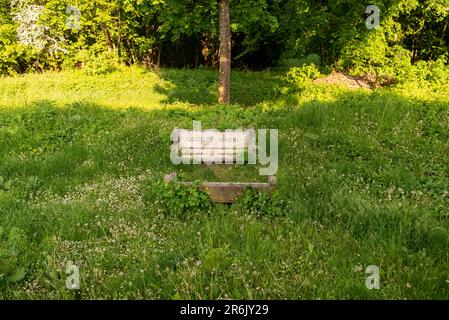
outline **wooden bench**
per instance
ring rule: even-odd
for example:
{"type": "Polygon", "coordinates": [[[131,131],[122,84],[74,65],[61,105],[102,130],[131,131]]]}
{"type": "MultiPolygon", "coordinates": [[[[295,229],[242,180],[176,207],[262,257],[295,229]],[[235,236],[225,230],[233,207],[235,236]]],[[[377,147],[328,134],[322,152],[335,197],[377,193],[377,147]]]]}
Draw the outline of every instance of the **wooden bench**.
{"type": "MultiPolygon", "coordinates": [[[[254,130],[227,130],[224,132],[213,130],[207,130],[195,131],[175,128],[172,134],[171,154],[172,160],[175,164],[227,164],[256,164],[256,152],[255,135],[254,130]]],[[[268,176],[268,183],[252,182],[247,183],[239,182],[203,182],[200,187],[208,193],[213,202],[222,203],[231,203],[238,197],[242,195],[247,188],[259,190],[271,195],[275,189],[276,183],[276,176],[268,176]]],[[[164,181],[169,182],[178,183],[182,185],[191,186],[193,182],[178,182],[176,178],[176,172],[165,176],[164,181]]]]}

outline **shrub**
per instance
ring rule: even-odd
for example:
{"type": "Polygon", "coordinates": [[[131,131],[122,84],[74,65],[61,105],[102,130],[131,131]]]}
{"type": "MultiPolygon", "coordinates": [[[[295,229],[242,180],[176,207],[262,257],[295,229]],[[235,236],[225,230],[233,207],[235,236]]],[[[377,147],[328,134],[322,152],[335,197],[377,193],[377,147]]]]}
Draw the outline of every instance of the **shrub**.
{"type": "Polygon", "coordinates": [[[158,181],[150,186],[151,190],[147,196],[145,201],[154,201],[159,204],[164,209],[164,213],[167,214],[181,215],[210,209],[211,205],[210,199],[207,193],[199,189],[199,182],[197,181],[191,186],[187,186],[174,183],[167,183],[162,181],[158,181]]]}
{"type": "Polygon", "coordinates": [[[336,64],[336,69],[347,72],[351,75],[361,77],[369,76],[370,80],[380,85],[392,83],[395,80],[406,70],[411,67],[411,54],[409,50],[397,45],[393,46],[389,46],[384,33],[371,33],[362,43],[358,38],[351,41],[342,49],[340,58],[336,64]]]}
{"type": "Polygon", "coordinates": [[[9,44],[11,45],[1,46],[0,44],[0,75],[15,75],[26,72],[36,70],[39,66],[38,62],[40,58],[38,52],[20,44],[9,44]]]}
{"type": "Polygon", "coordinates": [[[415,82],[420,85],[428,84],[435,85],[439,86],[447,83],[449,79],[449,71],[447,65],[447,56],[443,55],[435,61],[419,61],[415,64],[397,70],[397,78],[398,82],[402,84],[415,82]]]}
{"type": "Polygon", "coordinates": [[[79,50],[72,57],[68,58],[64,61],[63,68],[69,67],[74,68],[81,68],[86,74],[91,75],[97,75],[106,74],[116,70],[119,64],[118,58],[112,53],[106,51],[99,45],[95,45],[87,49],[79,50]]]}
{"type": "Polygon", "coordinates": [[[319,77],[321,74],[318,68],[315,64],[310,64],[308,65],[304,65],[301,67],[294,67],[289,70],[286,77],[288,82],[298,85],[301,85],[310,82],[315,79],[319,77]]]}
{"type": "Polygon", "coordinates": [[[337,70],[345,71],[354,76],[368,77],[372,81],[380,85],[386,85],[394,83],[401,83],[416,82],[421,83],[428,81],[438,84],[446,83],[449,78],[449,74],[447,66],[447,55],[444,55],[435,61],[419,61],[412,65],[411,60],[412,55],[410,51],[399,45],[389,46],[384,33],[371,33],[362,43],[356,39],[346,45],[341,52],[341,56],[336,65],[337,70]]]}
{"type": "Polygon", "coordinates": [[[287,202],[280,196],[279,192],[274,192],[271,197],[265,193],[258,190],[250,189],[246,189],[242,197],[240,197],[235,201],[234,206],[241,212],[254,215],[261,216],[283,216],[286,214],[287,206],[287,202]]]}

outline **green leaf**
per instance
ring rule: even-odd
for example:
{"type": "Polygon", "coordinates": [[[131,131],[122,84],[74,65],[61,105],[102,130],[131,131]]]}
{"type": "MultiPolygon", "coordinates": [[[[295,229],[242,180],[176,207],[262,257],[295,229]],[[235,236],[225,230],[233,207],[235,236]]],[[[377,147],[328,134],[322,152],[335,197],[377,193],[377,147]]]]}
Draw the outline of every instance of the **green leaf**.
{"type": "Polygon", "coordinates": [[[8,282],[10,282],[15,283],[20,281],[25,277],[26,273],[25,269],[23,267],[19,267],[15,273],[15,274],[8,278],[8,282]]]}

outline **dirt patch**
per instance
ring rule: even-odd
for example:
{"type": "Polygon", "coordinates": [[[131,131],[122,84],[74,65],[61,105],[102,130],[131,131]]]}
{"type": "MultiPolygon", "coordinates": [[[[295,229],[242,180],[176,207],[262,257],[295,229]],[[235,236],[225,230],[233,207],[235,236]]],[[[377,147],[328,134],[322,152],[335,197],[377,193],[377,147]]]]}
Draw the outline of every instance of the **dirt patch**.
{"type": "Polygon", "coordinates": [[[343,86],[347,87],[351,89],[357,89],[361,88],[372,89],[372,86],[365,80],[361,78],[355,77],[342,73],[336,72],[334,71],[329,75],[325,77],[314,80],[314,84],[334,84],[343,86]]]}

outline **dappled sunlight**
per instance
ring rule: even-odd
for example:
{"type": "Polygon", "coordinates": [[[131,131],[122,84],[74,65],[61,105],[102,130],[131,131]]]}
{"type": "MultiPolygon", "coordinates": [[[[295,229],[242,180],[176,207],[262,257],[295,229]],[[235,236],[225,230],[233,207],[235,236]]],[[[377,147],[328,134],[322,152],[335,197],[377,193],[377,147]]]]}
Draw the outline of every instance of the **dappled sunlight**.
{"type": "Polygon", "coordinates": [[[282,308],[272,308],[270,300],[307,299],[396,300],[449,299],[449,37],[449,0],[384,0],[371,4],[353,0],[325,1],[288,0],[196,1],[163,0],[125,1],[0,0],[0,299],[139,299],[172,300],[209,299],[222,309],[200,306],[188,301],[187,307],[160,310],[171,316],[257,316],[257,301],[264,301],[265,316],[277,317],[282,308]],[[232,299],[256,299],[255,303],[232,303],[232,299]]]}
{"type": "Polygon", "coordinates": [[[123,109],[134,107],[150,110],[162,107],[163,95],[157,93],[154,87],[161,81],[157,74],[150,72],[146,72],[142,69],[125,67],[121,70],[104,75],[87,75],[80,71],[59,73],[53,72],[42,74],[31,74],[18,77],[0,78],[0,106],[15,107],[25,106],[41,100],[53,101],[56,106],[61,107],[68,104],[80,101],[87,103],[94,103],[107,106],[114,109],[123,109]]]}

